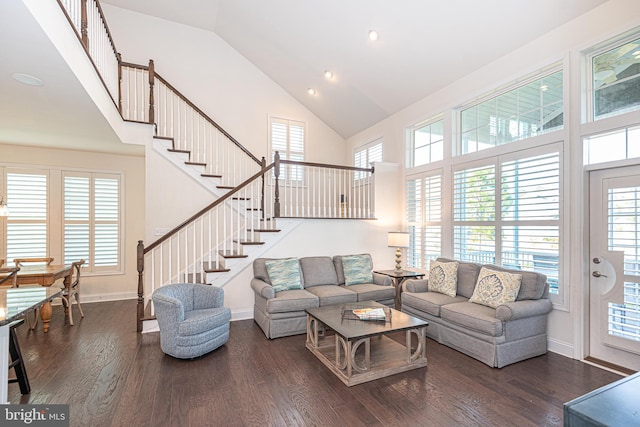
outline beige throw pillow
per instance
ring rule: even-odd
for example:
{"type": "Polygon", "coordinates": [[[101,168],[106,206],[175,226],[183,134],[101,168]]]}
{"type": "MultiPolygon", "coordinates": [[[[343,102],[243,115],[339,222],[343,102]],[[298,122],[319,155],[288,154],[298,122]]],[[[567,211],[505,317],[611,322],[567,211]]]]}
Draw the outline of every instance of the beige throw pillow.
{"type": "Polygon", "coordinates": [[[457,291],[457,273],[459,262],[442,262],[431,260],[429,266],[430,264],[428,287],[429,291],[441,293],[455,298],[457,291]]]}
{"type": "Polygon", "coordinates": [[[497,308],[499,305],[515,301],[521,285],[522,275],[498,271],[482,267],[475,286],[474,292],[469,301],[494,308],[497,308]]]}

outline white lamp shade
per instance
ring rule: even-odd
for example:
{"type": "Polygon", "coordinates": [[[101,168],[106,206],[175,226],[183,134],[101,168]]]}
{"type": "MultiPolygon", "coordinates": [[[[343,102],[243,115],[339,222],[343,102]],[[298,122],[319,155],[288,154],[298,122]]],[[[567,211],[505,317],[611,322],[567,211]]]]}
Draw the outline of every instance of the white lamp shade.
{"type": "Polygon", "coordinates": [[[408,232],[388,232],[388,247],[404,248],[408,248],[410,241],[410,236],[408,232]]]}

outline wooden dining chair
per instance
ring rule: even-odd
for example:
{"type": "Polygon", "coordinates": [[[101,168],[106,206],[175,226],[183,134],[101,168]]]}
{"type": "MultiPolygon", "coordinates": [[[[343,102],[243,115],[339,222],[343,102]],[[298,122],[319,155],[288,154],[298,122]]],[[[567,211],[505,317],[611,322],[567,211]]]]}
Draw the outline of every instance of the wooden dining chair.
{"type": "Polygon", "coordinates": [[[74,298],[80,313],[81,317],[85,317],[80,302],[80,287],[81,267],[85,262],[84,258],[79,261],[72,263],[72,273],[63,290],[61,296],[65,312],[69,317],[69,321],[70,325],[74,326],[72,310],[72,298],[74,298]]]}
{"type": "Polygon", "coordinates": [[[5,267],[0,269],[0,286],[6,287],[7,286],[13,287],[17,287],[17,272],[21,269],[18,267],[5,267]]]}
{"type": "Polygon", "coordinates": [[[40,264],[49,265],[54,261],[54,257],[35,257],[33,258],[17,258],[13,260],[16,267],[20,267],[25,265],[26,264],[40,264]]]}

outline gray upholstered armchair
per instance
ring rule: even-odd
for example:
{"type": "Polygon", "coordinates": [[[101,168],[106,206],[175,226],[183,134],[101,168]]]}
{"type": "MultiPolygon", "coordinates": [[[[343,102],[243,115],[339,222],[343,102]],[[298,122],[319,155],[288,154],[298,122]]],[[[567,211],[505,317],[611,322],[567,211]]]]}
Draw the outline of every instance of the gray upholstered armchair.
{"type": "Polygon", "coordinates": [[[152,296],[160,332],[160,343],[163,352],[173,357],[185,359],[195,358],[214,350],[227,342],[229,337],[229,324],[231,316],[231,309],[223,307],[224,295],[223,289],[208,285],[183,283],[167,285],[155,290],[152,296]]]}

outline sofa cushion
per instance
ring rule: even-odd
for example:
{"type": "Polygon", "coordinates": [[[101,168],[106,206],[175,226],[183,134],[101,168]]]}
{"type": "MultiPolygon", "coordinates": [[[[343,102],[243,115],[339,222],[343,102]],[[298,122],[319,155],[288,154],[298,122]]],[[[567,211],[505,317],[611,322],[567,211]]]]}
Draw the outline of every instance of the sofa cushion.
{"type": "Polygon", "coordinates": [[[490,307],[469,302],[460,302],[446,305],[441,307],[441,318],[452,323],[476,332],[495,337],[503,335],[503,324],[495,315],[495,309],[490,307]]]}
{"type": "Polygon", "coordinates": [[[390,299],[395,299],[395,287],[391,286],[382,286],[374,284],[358,284],[356,285],[351,285],[348,289],[356,293],[358,302],[363,301],[371,301],[369,300],[378,301],[390,299]]]}
{"type": "Polygon", "coordinates": [[[297,290],[289,290],[276,293],[274,298],[266,300],[266,312],[271,314],[276,313],[285,313],[299,311],[303,311],[308,308],[319,307],[319,298],[303,289],[299,289],[297,290]]]}
{"type": "Polygon", "coordinates": [[[331,257],[304,257],[299,260],[302,273],[304,280],[304,287],[307,288],[319,285],[339,285],[338,280],[333,261],[331,257]]]}
{"type": "Polygon", "coordinates": [[[357,302],[357,294],[343,286],[327,285],[319,285],[306,289],[306,291],[316,296],[319,300],[320,306],[339,304],[352,303],[357,302]]]}
{"type": "MultiPolygon", "coordinates": [[[[333,259],[335,270],[338,278],[338,282],[340,285],[345,284],[345,282],[344,269],[342,260],[345,256],[349,256],[347,255],[337,255],[333,257],[333,259]]],[[[368,254],[359,254],[362,255],[366,255],[370,257],[370,255],[368,254]]]]}
{"type": "Polygon", "coordinates": [[[496,309],[499,305],[515,301],[519,292],[522,275],[506,272],[493,270],[482,266],[473,295],[468,301],[488,306],[496,309]]]}
{"type": "Polygon", "coordinates": [[[368,255],[354,255],[342,257],[342,262],[346,287],[347,286],[365,283],[373,283],[372,264],[371,257],[368,255]]]}
{"type": "Polygon", "coordinates": [[[541,273],[530,271],[525,271],[505,268],[493,265],[486,265],[485,267],[493,270],[519,274],[523,276],[518,294],[517,300],[524,300],[539,299],[543,297],[547,288],[547,276],[541,273]]]}
{"type": "Polygon", "coordinates": [[[429,291],[440,293],[451,297],[455,297],[457,292],[457,273],[459,262],[441,262],[434,260],[430,260],[429,267],[429,278],[428,287],[429,291]]]}
{"type": "Polygon", "coordinates": [[[467,298],[460,296],[451,297],[444,294],[433,292],[421,292],[417,293],[409,292],[404,292],[401,294],[402,302],[402,307],[407,306],[421,311],[436,317],[441,317],[441,307],[445,305],[460,302],[466,302],[467,298]]]}
{"type": "Polygon", "coordinates": [[[457,281],[457,294],[467,298],[471,297],[474,291],[478,275],[480,271],[481,265],[472,262],[460,261],[444,258],[438,258],[435,260],[442,262],[458,262],[457,281]]]}
{"type": "Polygon", "coordinates": [[[286,258],[282,259],[268,260],[264,262],[268,273],[269,279],[276,293],[286,290],[299,289],[303,288],[301,280],[300,267],[299,262],[297,258],[286,258]]]}

